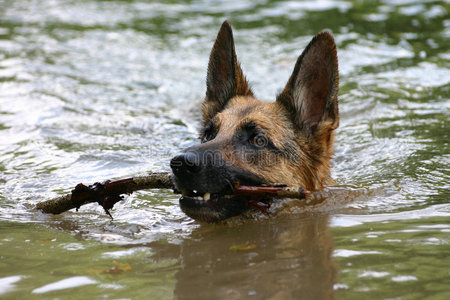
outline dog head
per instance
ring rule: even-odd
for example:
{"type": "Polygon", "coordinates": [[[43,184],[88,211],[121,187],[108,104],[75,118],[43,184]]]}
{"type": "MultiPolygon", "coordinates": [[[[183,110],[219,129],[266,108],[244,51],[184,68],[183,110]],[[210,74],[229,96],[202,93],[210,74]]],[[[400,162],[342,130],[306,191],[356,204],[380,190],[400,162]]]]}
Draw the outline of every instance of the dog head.
{"type": "Polygon", "coordinates": [[[240,214],[250,208],[250,202],[240,196],[232,196],[235,184],[245,185],[282,184],[301,187],[313,191],[333,182],[330,176],[330,159],[333,153],[334,132],[339,123],[337,94],[338,90],[338,66],[336,48],[332,35],[327,32],[321,32],[314,37],[297,60],[293,72],[284,89],[274,103],[265,103],[256,99],[244,76],[236,56],[231,26],[226,20],[222,25],[210,55],[207,76],[207,85],[206,96],[202,106],[203,120],[203,128],[200,135],[201,144],[185,149],[183,153],[173,158],[170,164],[173,171],[175,186],[184,194],[180,199],[181,209],[189,216],[197,220],[210,222],[217,221],[240,214]]]}

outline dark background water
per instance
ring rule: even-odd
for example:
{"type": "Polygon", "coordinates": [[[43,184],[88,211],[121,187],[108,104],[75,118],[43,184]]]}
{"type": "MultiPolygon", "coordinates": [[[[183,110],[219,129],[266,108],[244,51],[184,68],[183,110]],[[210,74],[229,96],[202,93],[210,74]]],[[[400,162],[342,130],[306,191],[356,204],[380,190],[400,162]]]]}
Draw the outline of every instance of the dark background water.
{"type": "Polygon", "coordinates": [[[7,299],[40,298],[148,298],[301,299],[348,298],[448,299],[450,295],[450,211],[449,128],[450,2],[405,0],[361,1],[19,1],[0,0],[0,297],[7,299]],[[115,206],[113,222],[95,204],[58,216],[45,216],[31,209],[38,202],[69,191],[75,184],[143,174],[150,170],[168,170],[169,157],[197,141],[194,100],[203,97],[208,56],[220,24],[227,18],[234,27],[237,54],[258,98],[270,102],[285,84],[299,54],[315,33],[325,29],[333,31],[338,48],[340,75],[340,103],[341,123],[338,131],[333,174],[339,185],[356,192],[321,209],[289,209],[290,214],[244,221],[236,220],[218,226],[194,223],[179,210],[177,197],[166,191],[138,192],[115,206]]]}

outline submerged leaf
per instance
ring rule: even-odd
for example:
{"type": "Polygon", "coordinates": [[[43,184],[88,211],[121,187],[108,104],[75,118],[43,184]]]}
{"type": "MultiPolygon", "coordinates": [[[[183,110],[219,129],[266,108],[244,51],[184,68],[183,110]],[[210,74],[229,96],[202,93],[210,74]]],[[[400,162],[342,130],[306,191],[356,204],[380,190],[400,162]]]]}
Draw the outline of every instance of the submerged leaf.
{"type": "Polygon", "coordinates": [[[126,271],[124,271],[124,270],[117,267],[112,267],[112,268],[105,271],[105,273],[112,274],[120,274],[126,271]]]}
{"type": "Polygon", "coordinates": [[[244,243],[246,244],[236,245],[230,246],[229,250],[238,251],[250,250],[258,248],[257,247],[257,245],[253,244],[249,244],[249,242],[244,243]]]}
{"type": "Polygon", "coordinates": [[[90,269],[86,270],[87,273],[95,275],[99,275],[104,273],[111,274],[119,274],[132,270],[132,268],[129,264],[123,263],[116,261],[112,261],[113,267],[110,268],[105,270],[106,269],[90,269]]]}
{"type": "Polygon", "coordinates": [[[132,268],[129,264],[123,263],[117,261],[113,261],[113,264],[118,268],[122,269],[124,271],[128,271],[132,269],[132,268]]]}

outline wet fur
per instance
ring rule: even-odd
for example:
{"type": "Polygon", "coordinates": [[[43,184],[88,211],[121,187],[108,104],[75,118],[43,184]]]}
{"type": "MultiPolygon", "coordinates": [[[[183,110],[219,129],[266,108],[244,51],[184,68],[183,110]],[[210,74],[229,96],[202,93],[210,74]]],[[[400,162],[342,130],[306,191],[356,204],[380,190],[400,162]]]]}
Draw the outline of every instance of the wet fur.
{"type": "MultiPolygon", "coordinates": [[[[183,154],[174,158],[171,163],[177,188],[196,190],[203,192],[225,193],[232,189],[231,185],[237,182],[244,184],[284,184],[290,186],[300,186],[312,191],[318,190],[333,183],[330,173],[330,162],[333,152],[334,130],[338,127],[339,119],[337,94],[338,90],[338,68],[336,48],[332,35],[327,32],[318,33],[305,49],[297,61],[292,74],[282,92],[273,103],[266,103],[256,99],[242,71],[236,55],[230,22],[226,21],[222,25],[211,53],[208,67],[206,96],[202,105],[203,125],[200,136],[201,144],[184,150],[183,154]],[[183,163],[195,161],[195,168],[183,167],[183,163]],[[205,154],[214,153],[212,158],[206,158],[205,154]],[[182,167],[175,167],[180,163],[182,167]]],[[[186,212],[192,217],[203,219],[189,208],[186,212]]]]}

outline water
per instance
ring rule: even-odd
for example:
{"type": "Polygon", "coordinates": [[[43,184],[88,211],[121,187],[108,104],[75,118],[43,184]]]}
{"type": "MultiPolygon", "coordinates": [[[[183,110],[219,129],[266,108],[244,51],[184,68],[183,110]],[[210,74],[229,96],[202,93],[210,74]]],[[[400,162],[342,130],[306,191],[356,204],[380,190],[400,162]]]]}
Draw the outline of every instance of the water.
{"type": "Polygon", "coordinates": [[[167,1],[4,1],[0,1],[0,298],[5,299],[105,298],[154,299],[243,299],[330,299],[392,298],[403,299],[448,299],[450,295],[450,170],[449,131],[450,32],[449,1],[388,0],[380,1],[167,1]],[[258,98],[271,102],[285,83],[300,52],[316,32],[327,28],[335,34],[339,54],[341,124],[338,132],[333,174],[338,184],[352,193],[325,206],[249,220],[235,220],[217,226],[195,223],[179,210],[177,196],[167,191],[148,191],[136,193],[115,206],[113,222],[94,204],[57,216],[43,215],[31,209],[38,202],[69,191],[75,184],[169,170],[168,161],[176,152],[196,142],[195,100],[204,96],[207,59],[218,29],[225,18],[230,19],[234,28],[237,54],[258,98]]]}

